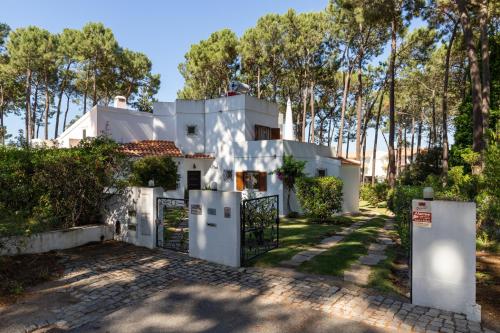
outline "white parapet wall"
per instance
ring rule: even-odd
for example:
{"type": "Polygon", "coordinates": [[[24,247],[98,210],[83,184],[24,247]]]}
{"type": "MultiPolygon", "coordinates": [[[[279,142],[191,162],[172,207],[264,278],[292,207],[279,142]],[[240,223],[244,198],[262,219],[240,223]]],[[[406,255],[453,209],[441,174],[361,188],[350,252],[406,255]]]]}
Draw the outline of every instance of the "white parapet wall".
{"type": "Polygon", "coordinates": [[[26,237],[22,236],[8,237],[0,238],[0,255],[10,255],[25,254],[42,253],[54,250],[61,250],[79,246],[87,243],[113,239],[113,230],[112,226],[106,225],[89,225],[60,230],[52,231],[34,234],[26,237]]]}
{"type": "Polygon", "coordinates": [[[240,214],[241,192],[235,192],[205,191],[195,190],[189,191],[189,256],[229,266],[236,267],[240,267],[240,214]]]}
{"type": "Polygon", "coordinates": [[[475,203],[447,201],[431,201],[413,200],[412,227],[412,298],[413,304],[441,309],[465,314],[469,320],[481,321],[480,306],[476,304],[476,281],[475,277],[476,259],[476,207],[475,203]]]}

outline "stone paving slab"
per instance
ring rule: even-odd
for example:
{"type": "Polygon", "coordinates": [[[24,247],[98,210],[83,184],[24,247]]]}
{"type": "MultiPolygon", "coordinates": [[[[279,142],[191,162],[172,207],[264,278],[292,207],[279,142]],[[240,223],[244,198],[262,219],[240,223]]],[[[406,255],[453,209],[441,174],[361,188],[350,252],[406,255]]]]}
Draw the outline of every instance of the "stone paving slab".
{"type": "Polygon", "coordinates": [[[387,257],[386,255],[374,254],[369,253],[368,255],[363,256],[359,258],[359,262],[363,265],[374,266],[378,264],[381,261],[388,258],[387,257]]]}
{"type": "Polygon", "coordinates": [[[384,244],[372,243],[369,246],[368,251],[381,252],[385,251],[385,250],[387,247],[388,246],[384,244]]]}
{"type": "Polygon", "coordinates": [[[318,249],[319,248],[326,248],[326,249],[334,246],[343,239],[343,236],[340,236],[336,235],[323,239],[318,246],[317,244],[318,249]]]}
{"type": "Polygon", "coordinates": [[[362,285],[364,285],[368,284],[371,271],[370,267],[369,267],[365,265],[355,264],[350,266],[349,270],[344,271],[344,280],[347,281],[362,285]]]}

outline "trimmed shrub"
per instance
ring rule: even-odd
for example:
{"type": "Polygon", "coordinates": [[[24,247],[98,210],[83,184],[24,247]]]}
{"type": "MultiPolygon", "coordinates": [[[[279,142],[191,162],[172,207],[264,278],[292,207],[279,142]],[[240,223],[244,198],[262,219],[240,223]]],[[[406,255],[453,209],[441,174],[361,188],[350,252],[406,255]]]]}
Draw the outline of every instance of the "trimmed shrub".
{"type": "Polygon", "coordinates": [[[387,199],[388,190],[389,188],[387,182],[380,182],[382,183],[377,183],[373,186],[370,184],[365,184],[361,187],[360,191],[360,195],[363,200],[368,201],[372,205],[376,206],[387,199]]]}
{"type": "Polygon", "coordinates": [[[332,217],[336,213],[342,210],[343,195],[342,191],[343,183],[339,178],[331,176],[319,177],[312,178],[306,177],[298,179],[296,183],[297,197],[302,208],[306,214],[324,221],[325,220],[332,217]]]}
{"type": "Polygon", "coordinates": [[[388,208],[395,214],[396,226],[396,230],[400,237],[402,245],[406,250],[409,250],[410,244],[410,231],[411,219],[412,199],[422,199],[422,193],[423,187],[417,186],[397,185],[394,190],[389,191],[388,200],[388,208]]]}
{"type": "Polygon", "coordinates": [[[53,229],[67,228],[75,226],[100,222],[102,204],[112,196],[120,195],[126,183],[123,179],[128,163],[125,157],[118,150],[117,144],[106,138],[98,138],[83,140],[77,147],[68,149],[46,148],[24,148],[0,147],[0,235],[5,236],[30,233],[53,229]]]}
{"type": "Polygon", "coordinates": [[[132,162],[131,173],[129,180],[131,185],[138,186],[149,186],[148,184],[150,180],[154,181],[155,186],[160,186],[167,190],[175,190],[179,177],[177,173],[177,164],[169,157],[159,157],[154,156],[150,157],[146,157],[132,162]]]}

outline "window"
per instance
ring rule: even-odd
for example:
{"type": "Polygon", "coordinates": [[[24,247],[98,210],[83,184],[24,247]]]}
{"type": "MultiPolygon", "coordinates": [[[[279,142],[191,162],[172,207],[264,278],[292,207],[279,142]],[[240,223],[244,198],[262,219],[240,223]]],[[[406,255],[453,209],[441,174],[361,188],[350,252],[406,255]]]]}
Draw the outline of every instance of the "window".
{"type": "Polygon", "coordinates": [[[281,138],[281,135],[280,128],[273,128],[265,126],[259,125],[255,125],[255,140],[277,140],[281,138]]]}
{"type": "Polygon", "coordinates": [[[191,135],[192,136],[197,134],[197,126],[195,125],[188,125],[187,128],[187,135],[191,135]]]}
{"type": "Polygon", "coordinates": [[[323,177],[327,176],[327,172],[326,171],[328,170],[324,169],[317,169],[317,176],[319,177],[323,177]]]}
{"type": "Polygon", "coordinates": [[[248,189],[260,191],[267,191],[267,172],[251,171],[245,171],[243,172],[236,172],[236,186],[238,191],[241,191],[245,189],[248,189]]]}

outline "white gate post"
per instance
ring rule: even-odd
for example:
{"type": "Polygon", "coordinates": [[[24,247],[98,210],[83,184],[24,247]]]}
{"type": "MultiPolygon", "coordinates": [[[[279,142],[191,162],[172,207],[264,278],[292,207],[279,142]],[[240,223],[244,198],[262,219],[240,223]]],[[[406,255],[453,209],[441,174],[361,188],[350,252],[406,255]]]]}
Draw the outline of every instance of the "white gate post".
{"type": "Polygon", "coordinates": [[[477,321],[481,320],[480,306],[476,304],[476,282],[475,275],[476,255],[475,251],[476,231],[476,204],[471,202],[434,201],[412,200],[412,300],[413,304],[441,309],[465,314],[469,320],[477,321]]]}

